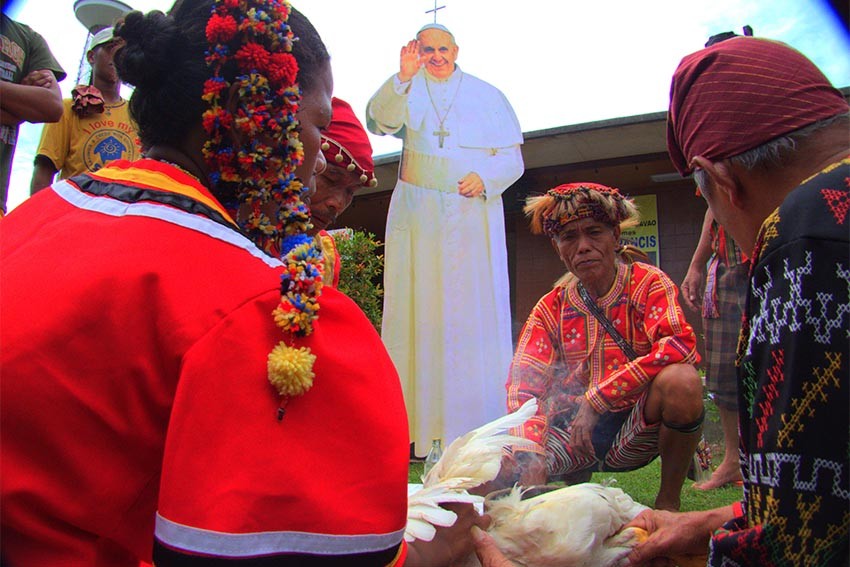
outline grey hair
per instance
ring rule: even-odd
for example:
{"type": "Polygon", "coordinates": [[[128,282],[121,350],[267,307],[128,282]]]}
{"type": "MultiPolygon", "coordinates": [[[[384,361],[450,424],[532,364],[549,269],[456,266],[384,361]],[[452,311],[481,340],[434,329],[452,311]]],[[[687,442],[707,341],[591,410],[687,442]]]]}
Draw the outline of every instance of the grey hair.
{"type": "Polygon", "coordinates": [[[696,168],[693,173],[693,178],[697,187],[704,196],[711,193],[711,188],[710,186],[711,182],[710,177],[704,169],[700,168],[696,168]]]}
{"type": "MultiPolygon", "coordinates": [[[[783,164],[789,155],[796,151],[799,142],[819,131],[840,122],[850,120],[850,113],[843,113],[819,121],[779,137],[745,152],[729,158],[730,162],[745,168],[749,171],[756,169],[769,170],[774,166],[783,164]]],[[[694,181],[702,193],[711,193],[711,188],[710,176],[703,169],[697,168],[693,172],[694,181]]]]}
{"type": "Polygon", "coordinates": [[[843,113],[819,121],[774,139],[762,145],[730,158],[731,162],[750,170],[758,168],[768,169],[773,165],[781,165],[788,153],[793,153],[797,148],[798,142],[821,130],[841,121],[850,119],[850,113],[843,113]]]}

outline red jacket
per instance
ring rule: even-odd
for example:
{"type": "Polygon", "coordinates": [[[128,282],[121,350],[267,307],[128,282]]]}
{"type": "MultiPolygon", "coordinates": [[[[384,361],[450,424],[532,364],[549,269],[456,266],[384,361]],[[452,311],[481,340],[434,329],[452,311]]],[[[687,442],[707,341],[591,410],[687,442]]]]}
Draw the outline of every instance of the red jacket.
{"type": "Polygon", "coordinates": [[[266,359],[273,346],[285,338],[270,315],[278,302],[280,262],[263,254],[237,230],[218,202],[194,179],[172,167],[150,160],[116,163],[39,193],[2,220],[0,294],[0,412],[3,556],[12,565],[133,565],[150,560],[154,533],[160,546],[181,553],[233,558],[281,553],[376,554],[391,558],[399,552],[405,523],[408,443],[405,408],[396,372],[374,328],[351,300],[328,286],[323,292],[314,334],[293,344],[309,347],[316,356],[314,386],[304,396],[290,400],[283,421],[276,420],[279,397],[267,380],[266,359]]]}

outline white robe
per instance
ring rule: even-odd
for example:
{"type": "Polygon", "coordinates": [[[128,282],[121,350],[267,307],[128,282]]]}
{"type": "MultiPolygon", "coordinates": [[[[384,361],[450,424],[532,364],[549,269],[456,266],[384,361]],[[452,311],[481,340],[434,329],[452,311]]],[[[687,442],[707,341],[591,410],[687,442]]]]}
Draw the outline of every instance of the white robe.
{"type": "Polygon", "coordinates": [[[400,84],[396,76],[391,77],[371,99],[367,108],[367,125],[374,134],[391,134],[405,140],[398,178],[391,200],[386,229],[385,268],[385,291],[382,338],[398,370],[405,395],[411,437],[420,456],[427,452],[433,438],[442,438],[444,447],[457,437],[506,413],[505,384],[512,356],[512,345],[505,231],[501,193],[523,174],[521,129],[510,105],[498,88],[456,69],[447,82],[432,81],[422,69],[409,83],[400,84]],[[485,184],[485,196],[470,199],[457,194],[457,181],[470,172],[476,172],[485,184]],[[442,126],[450,133],[439,147],[440,122],[434,106],[445,119],[442,126]],[[425,89],[428,79],[434,105],[425,89]]]}

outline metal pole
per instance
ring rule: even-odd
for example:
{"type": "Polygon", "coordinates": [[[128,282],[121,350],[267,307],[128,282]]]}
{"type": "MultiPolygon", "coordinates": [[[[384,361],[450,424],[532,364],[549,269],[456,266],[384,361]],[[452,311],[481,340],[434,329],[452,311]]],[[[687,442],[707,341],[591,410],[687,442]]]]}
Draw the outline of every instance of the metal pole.
{"type": "Polygon", "coordinates": [[[87,56],[88,46],[91,40],[92,35],[90,31],[86,37],[84,48],[78,69],[78,71],[75,86],[81,84],[81,78],[83,73],[84,67],[87,63],[86,54],[87,56]]]}

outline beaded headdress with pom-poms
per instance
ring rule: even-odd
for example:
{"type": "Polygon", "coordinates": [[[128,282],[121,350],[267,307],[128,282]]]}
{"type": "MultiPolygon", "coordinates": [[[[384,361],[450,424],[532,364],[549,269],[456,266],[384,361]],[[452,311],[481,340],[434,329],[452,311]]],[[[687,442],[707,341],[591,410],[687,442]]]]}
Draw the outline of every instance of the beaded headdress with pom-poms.
{"type": "MultiPolygon", "coordinates": [[[[530,219],[531,231],[535,234],[544,234],[556,240],[569,223],[588,218],[622,230],[637,227],[639,220],[639,212],[633,200],[621,194],[618,189],[597,183],[587,182],[579,182],[560,185],[549,190],[545,194],[528,197],[523,211],[530,219]]],[[[618,254],[621,260],[627,263],[639,262],[649,262],[648,256],[638,248],[629,244],[618,247],[618,254]]],[[[555,283],[556,287],[563,286],[577,278],[569,271],[555,283]]]]}
{"type": "Polygon", "coordinates": [[[239,225],[258,247],[271,255],[281,255],[284,265],[281,281],[281,300],[273,314],[274,322],[289,337],[274,348],[268,357],[268,379],[282,398],[278,419],[283,417],[285,407],[291,397],[304,394],[312,385],[314,356],[307,347],[296,348],[291,345],[293,338],[309,335],[318,316],[323,267],[321,251],[306,233],[310,225],[309,210],[301,198],[307,190],[295,176],[295,169],[303,162],[304,154],[298,135],[296,113],[302,96],[297,82],[298,64],[291,52],[296,39],[288,23],[290,4],[283,0],[215,0],[206,28],[208,47],[205,58],[212,75],[204,84],[203,100],[209,105],[203,116],[203,126],[208,136],[203,152],[212,182],[218,194],[231,196],[232,202],[223,202],[227,208],[238,212],[239,225]],[[234,112],[227,109],[227,96],[235,85],[239,96],[234,112]],[[234,130],[243,142],[240,147],[233,147],[228,132],[234,130]]]}
{"type": "Polygon", "coordinates": [[[600,222],[623,229],[636,226],[638,221],[638,211],[632,200],[625,197],[615,188],[595,183],[581,182],[560,185],[547,191],[544,195],[534,196],[527,199],[524,211],[531,220],[531,230],[536,234],[544,234],[555,239],[568,223],[585,218],[592,218],[600,222]]]}

